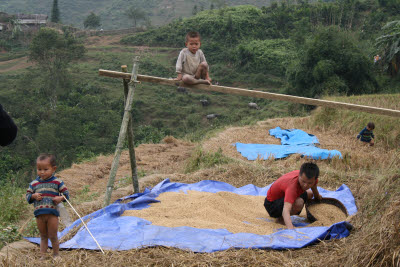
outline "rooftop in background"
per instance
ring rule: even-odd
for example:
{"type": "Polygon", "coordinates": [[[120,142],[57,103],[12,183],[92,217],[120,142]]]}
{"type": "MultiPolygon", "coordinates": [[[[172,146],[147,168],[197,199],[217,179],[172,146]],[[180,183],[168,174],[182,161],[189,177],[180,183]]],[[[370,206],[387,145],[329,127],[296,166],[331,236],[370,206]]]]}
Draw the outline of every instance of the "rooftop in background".
{"type": "Polygon", "coordinates": [[[47,23],[47,20],[48,16],[43,14],[16,14],[15,16],[17,20],[18,20],[20,24],[43,24],[47,23]]]}

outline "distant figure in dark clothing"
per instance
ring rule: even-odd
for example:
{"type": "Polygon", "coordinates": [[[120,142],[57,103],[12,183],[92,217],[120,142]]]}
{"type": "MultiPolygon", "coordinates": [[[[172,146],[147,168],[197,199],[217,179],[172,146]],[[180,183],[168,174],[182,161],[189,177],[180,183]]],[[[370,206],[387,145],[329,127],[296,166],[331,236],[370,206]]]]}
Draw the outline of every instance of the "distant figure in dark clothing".
{"type": "Polygon", "coordinates": [[[2,106],[0,103],[0,146],[6,146],[12,143],[15,138],[17,134],[17,127],[10,116],[8,115],[6,111],[4,111],[2,106]]]}
{"type": "Polygon", "coordinates": [[[366,144],[368,144],[371,146],[375,145],[374,144],[374,139],[373,141],[374,136],[373,131],[375,127],[374,123],[373,122],[369,122],[365,128],[357,135],[357,139],[359,139],[366,144]]]}

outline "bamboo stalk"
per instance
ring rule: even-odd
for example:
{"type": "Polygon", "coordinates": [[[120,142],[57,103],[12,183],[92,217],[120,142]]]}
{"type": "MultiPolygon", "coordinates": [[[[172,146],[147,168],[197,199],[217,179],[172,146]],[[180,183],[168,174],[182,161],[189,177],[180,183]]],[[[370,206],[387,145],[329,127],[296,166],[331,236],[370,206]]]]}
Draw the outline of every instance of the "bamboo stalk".
{"type": "MultiPolygon", "coordinates": [[[[340,102],[317,99],[296,96],[273,93],[246,89],[222,86],[197,84],[199,85],[187,85],[182,82],[175,81],[175,80],[150,76],[144,75],[137,75],[137,80],[141,82],[147,82],[175,86],[181,86],[208,91],[218,92],[245,96],[292,102],[297,103],[318,106],[322,106],[326,107],[347,109],[352,110],[395,117],[400,117],[400,110],[389,109],[340,102]]],[[[99,75],[114,78],[130,79],[130,74],[126,73],[99,69],[99,75]]]]}
{"type": "MultiPolygon", "coordinates": [[[[139,185],[137,173],[137,169],[135,152],[134,143],[134,136],[132,122],[132,115],[130,112],[130,115],[128,125],[128,145],[129,149],[130,161],[132,176],[132,180],[134,193],[139,193],[139,185]]],[[[125,103],[127,98],[129,90],[129,81],[126,79],[124,79],[123,82],[124,87],[125,103]]],[[[128,66],[125,65],[121,66],[122,72],[127,72],[127,67],[128,66]]]]}
{"type": "MultiPolygon", "coordinates": [[[[135,84],[136,80],[134,79],[130,81],[133,82],[133,86],[129,86],[129,91],[127,96],[125,105],[123,118],[117,143],[111,168],[105,196],[104,203],[104,207],[109,205],[113,188],[120,157],[125,139],[127,131],[130,115],[132,107],[135,84]]],[[[139,58],[135,57],[133,66],[132,77],[137,72],[136,68],[137,68],[138,59],[139,58]]]]}

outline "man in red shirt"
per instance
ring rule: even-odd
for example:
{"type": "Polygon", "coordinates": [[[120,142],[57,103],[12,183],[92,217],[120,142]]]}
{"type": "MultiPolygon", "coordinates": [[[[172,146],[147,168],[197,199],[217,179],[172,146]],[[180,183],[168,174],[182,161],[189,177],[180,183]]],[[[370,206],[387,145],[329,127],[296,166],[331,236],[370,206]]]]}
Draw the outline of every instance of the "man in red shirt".
{"type": "Polygon", "coordinates": [[[264,205],[267,211],[272,218],[277,218],[279,223],[284,223],[288,229],[294,229],[290,216],[293,215],[299,215],[306,201],[314,196],[315,199],[322,199],[322,197],[319,193],[317,187],[319,173],[319,169],[317,165],[313,163],[304,163],[299,170],[293,171],[282,176],[272,184],[267,193],[264,205]]]}

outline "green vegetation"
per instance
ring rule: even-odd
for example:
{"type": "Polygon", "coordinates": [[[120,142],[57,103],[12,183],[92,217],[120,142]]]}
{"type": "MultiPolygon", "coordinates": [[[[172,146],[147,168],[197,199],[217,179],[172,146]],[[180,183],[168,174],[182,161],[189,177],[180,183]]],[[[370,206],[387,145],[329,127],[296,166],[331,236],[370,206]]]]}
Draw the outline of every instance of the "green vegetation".
{"type": "Polygon", "coordinates": [[[217,165],[220,165],[228,163],[232,161],[229,157],[224,156],[221,148],[216,152],[214,153],[204,152],[201,148],[197,148],[193,153],[188,161],[186,166],[185,168],[185,172],[188,173],[193,172],[197,170],[202,169],[213,167],[217,165]]]}
{"type": "Polygon", "coordinates": [[[393,21],[386,24],[382,29],[384,31],[384,35],[380,36],[376,41],[377,41],[375,45],[378,47],[378,51],[382,58],[382,62],[376,62],[382,65],[385,71],[386,69],[391,76],[395,76],[399,73],[400,59],[400,20],[396,20],[398,21],[393,21]]]}
{"type": "Polygon", "coordinates": [[[92,11],[86,18],[83,24],[84,24],[84,28],[88,28],[93,29],[100,27],[101,23],[100,21],[101,21],[100,17],[95,14],[92,11]]]}
{"type": "MultiPolygon", "coordinates": [[[[256,83],[258,76],[272,75],[281,80],[280,85],[289,82],[286,91],[291,94],[312,97],[333,94],[347,95],[380,92],[387,90],[384,84],[380,83],[385,77],[378,65],[373,66],[373,55],[377,52],[371,44],[375,42],[375,38],[383,33],[380,28],[385,24],[385,19],[369,20],[370,13],[377,17],[384,16],[387,21],[396,18],[387,7],[378,3],[357,1],[353,3],[339,1],[326,3],[322,2],[312,4],[304,3],[299,5],[273,4],[269,7],[258,8],[253,6],[228,7],[224,9],[203,11],[190,18],[177,20],[165,26],[121,39],[123,44],[159,46],[182,47],[185,34],[190,30],[199,31],[202,35],[202,47],[214,73],[221,76],[224,82],[239,82],[239,75],[244,72],[251,77],[251,82],[256,83]]],[[[395,38],[391,38],[394,47],[385,49],[397,53],[399,46],[395,38]]],[[[389,30],[396,36],[397,26],[389,30]]]]}
{"type": "MultiPolygon", "coordinates": [[[[211,9],[211,5],[216,8],[224,7],[218,2],[225,2],[220,0],[187,0],[183,1],[169,0],[109,0],[71,0],[69,1],[59,1],[58,5],[61,12],[60,16],[60,20],[67,25],[73,25],[77,27],[81,27],[86,17],[92,12],[98,15],[101,19],[104,29],[114,29],[129,28],[131,23],[128,23],[124,14],[128,6],[133,6],[143,9],[148,16],[152,25],[164,25],[175,19],[182,17],[188,17],[192,15],[193,6],[197,5],[199,10],[207,9],[211,9]]],[[[31,14],[44,14],[51,15],[52,1],[46,0],[36,0],[33,5],[31,0],[2,0],[0,3],[0,10],[12,14],[20,13],[31,14]]],[[[233,5],[237,5],[250,4],[259,6],[268,5],[271,0],[258,1],[260,0],[231,0],[226,4],[233,5]]],[[[146,26],[146,21],[141,22],[146,26]]]]}
{"type": "Polygon", "coordinates": [[[58,5],[58,0],[53,0],[53,4],[52,8],[51,13],[50,21],[54,23],[59,23],[60,21],[60,13],[58,5]]]}
{"type": "Polygon", "coordinates": [[[4,180],[0,182],[1,191],[0,189],[0,204],[2,208],[0,215],[0,248],[6,244],[17,240],[21,238],[18,232],[18,228],[15,223],[19,220],[21,215],[27,208],[26,201],[24,197],[25,189],[19,187],[14,183],[9,180],[4,180]]]}
{"type": "Polygon", "coordinates": [[[145,20],[146,18],[146,16],[145,11],[140,8],[133,6],[130,7],[130,8],[126,10],[125,16],[130,20],[132,21],[132,25],[135,29],[137,26],[137,22],[141,20],[145,20]]]}
{"type": "Polygon", "coordinates": [[[290,85],[288,92],[292,94],[310,97],[338,94],[341,95],[347,95],[367,93],[372,93],[376,92],[378,86],[373,73],[373,64],[361,50],[357,46],[355,40],[351,40],[346,32],[341,32],[339,28],[335,27],[329,27],[317,31],[314,38],[304,44],[303,52],[297,56],[297,60],[293,62],[291,67],[287,74],[290,85]]]}

